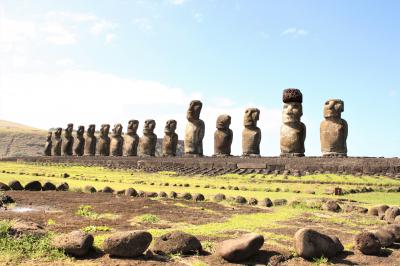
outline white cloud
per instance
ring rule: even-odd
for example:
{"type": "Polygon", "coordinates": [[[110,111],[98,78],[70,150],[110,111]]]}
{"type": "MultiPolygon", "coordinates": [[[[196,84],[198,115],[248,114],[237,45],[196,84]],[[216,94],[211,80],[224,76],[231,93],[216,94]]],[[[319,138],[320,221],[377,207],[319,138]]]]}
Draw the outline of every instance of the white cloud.
{"type": "Polygon", "coordinates": [[[287,36],[298,37],[305,36],[309,34],[308,31],[305,30],[300,28],[296,28],[292,27],[285,30],[280,34],[283,36],[287,36]]]}
{"type": "Polygon", "coordinates": [[[112,42],[113,42],[116,37],[116,34],[110,33],[108,33],[105,38],[105,43],[108,44],[112,42]]]}
{"type": "Polygon", "coordinates": [[[169,0],[169,4],[170,3],[174,5],[180,5],[184,4],[187,0],[169,0]]]}
{"type": "Polygon", "coordinates": [[[97,16],[94,15],[89,13],[75,13],[63,11],[49,11],[46,15],[46,19],[51,21],[58,20],[67,20],[75,22],[85,22],[94,21],[98,20],[97,16]]]}
{"type": "Polygon", "coordinates": [[[150,31],[154,28],[153,27],[151,23],[150,19],[146,18],[137,18],[133,20],[133,23],[140,29],[138,30],[145,31],[150,31]]]}
{"type": "Polygon", "coordinates": [[[92,25],[90,29],[90,32],[95,35],[99,35],[107,31],[114,30],[117,26],[117,24],[106,20],[99,20],[92,25]]]}
{"type": "Polygon", "coordinates": [[[20,21],[2,17],[0,19],[0,49],[4,50],[7,52],[14,50],[14,51],[19,48],[18,44],[25,44],[29,43],[29,40],[33,38],[37,35],[37,26],[34,22],[28,21],[20,21]]]}
{"type": "Polygon", "coordinates": [[[47,35],[45,39],[48,42],[52,44],[59,45],[67,45],[74,44],[77,42],[77,38],[76,34],[72,32],[63,25],[61,24],[55,24],[51,23],[53,24],[47,24],[44,29],[44,31],[47,35]]]}
{"type": "Polygon", "coordinates": [[[193,17],[196,22],[201,23],[203,22],[203,15],[202,13],[198,13],[198,12],[194,14],[193,17]]]}
{"type": "Polygon", "coordinates": [[[72,59],[68,58],[60,58],[62,59],[58,59],[56,62],[56,65],[64,67],[66,67],[74,65],[74,61],[72,59]]]}

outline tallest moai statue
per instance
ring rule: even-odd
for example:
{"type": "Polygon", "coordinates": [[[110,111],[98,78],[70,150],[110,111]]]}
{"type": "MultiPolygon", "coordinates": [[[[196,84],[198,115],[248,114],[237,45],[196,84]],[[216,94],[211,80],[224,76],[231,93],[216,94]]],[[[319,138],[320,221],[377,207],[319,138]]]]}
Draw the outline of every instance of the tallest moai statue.
{"type": "Polygon", "coordinates": [[[305,152],[304,144],[306,136],[306,126],[301,122],[301,118],[303,114],[302,104],[303,98],[302,93],[297,89],[286,89],[283,93],[283,103],[284,103],[282,115],[282,124],[280,132],[280,139],[281,157],[303,157],[305,152]]]}
{"type": "Polygon", "coordinates": [[[205,131],[205,126],[204,121],[200,119],[200,115],[202,108],[202,102],[198,100],[193,100],[190,104],[189,108],[187,111],[187,118],[188,122],[185,130],[184,147],[185,156],[194,157],[200,156],[199,157],[203,156],[203,144],[202,142],[204,137],[205,131]]]}

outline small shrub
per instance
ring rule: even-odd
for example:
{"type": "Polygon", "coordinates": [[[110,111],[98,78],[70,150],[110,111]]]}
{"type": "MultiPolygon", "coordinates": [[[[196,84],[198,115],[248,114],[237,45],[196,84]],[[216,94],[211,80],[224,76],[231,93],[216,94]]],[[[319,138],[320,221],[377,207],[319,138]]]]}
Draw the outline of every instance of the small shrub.
{"type": "Polygon", "coordinates": [[[47,224],[47,225],[52,226],[50,225],[54,225],[57,223],[52,219],[48,219],[47,224]]]}
{"type": "Polygon", "coordinates": [[[90,233],[103,232],[108,232],[112,230],[112,228],[107,226],[97,226],[92,225],[85,227],[80,230],[86,233],[90,233]]]}
{"type": "Polygon", "coordinates": [[[150,223],[156,223],[160,221],[160,218],[158,216],[151,214],[143,214],[145,215],[137,216],[135,220],[139,222],[150,223]]]}

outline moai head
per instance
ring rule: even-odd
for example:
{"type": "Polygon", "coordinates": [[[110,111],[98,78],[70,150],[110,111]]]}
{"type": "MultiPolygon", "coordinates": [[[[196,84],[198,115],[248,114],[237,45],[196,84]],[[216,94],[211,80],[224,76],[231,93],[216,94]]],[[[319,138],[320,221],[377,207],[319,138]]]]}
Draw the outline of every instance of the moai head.
{"type": "Polygon", "coordinates": [[[95,126],[94,124],[90,124],[87,130],[87,136],[92,137],[94,137],[95,133],[95,126]]]}
{"type": "Polygon", "coordinates": [[[145,121],[143,131],[144,134],[152,134],[155,128],[156,124],[155,120],[149,119],[145,121]]]}
{"type": "Polygon", "coordinates": [[[175,120],[168,120],[166,123],[164,131],[167,134],[171,134],[175,133],[175,132],[177,125],[177,121],[175,120]]]}
{"type": "Polygon", "coordinates": [[[73,128],[73,124],[71,123],[70,122],[67,126],[67,127],[64,132],[64,136],[67,138],[71,137],[72,136],[73,128]]]}
{"type": "Polygon", "coordinates": [[[247,109],[246,109],[244,117],[244,126],[249,128],[256,127],[257,125],[257,121],[259,120],[260,110],[256,108],[249,108],[247,109]]]}
{"type": "Polygon", "coordinates": [[[131,120],[128,122],[128,126],[127,133],[136,134],[139,124],[139,121],[137,120],[131,120]]]}
{"type": "Polygon", "coordinates": [[[78,135],[76,136],[82,137],[84,135],[85,127],[83,126],[79,126],[76,133],[78,135]]]}
{"type": "Polygon", "coordinates": [[[202,102],[198,100],[195,100],[191,101],[189,108],[187,111],[187,120],[191,122],[196,121],[200,119],[200,114],[202,107],[202,102]]]}
{"type": "Polygon", "coordinates": [[[341,118],[341,114],[344,110],[344,103],[342,100],[338,99],[331,99],[327,101],[326,102],[324,106],[324,117],[327,118],[341,118]]]}
{"type": "Polygon", "coordinates": [[[51,141],[52,137],[52,132],[48,132],[47,137],[47,141],[51,141]]]}
{"type": "Polygon", "coordinates": [[[62,133],[62,128],[57,128],[55,132],[54,131],[55,138],[60,138],[62,133]]]}
{"type": "Polygon", "coordinates": [[[286,89],[283,93],[283,100],[284,104],[283,108],[282,117],[283,123],[298,122],[300,122],[301,118],[303,114],[302,103],[303,97],[301,91],[297,89],[286,89]]]}
{"type": "Polygon", "coordinates": [[[219,129],[223,130],[224,129],[229,129],[229,127],[231,123],[231,117],[228,115],[225,114],[223,115],[218,116],[216,123],[216,128],[219,129]]]}
{"type": "Polygon", "coordinates": [[[122,134],[122,129],[123,129],[122,125],[118,123],[119,124],[114,125],[113,132],[114,136],[121,136],[122,134]]]}
{"type": "Polygon", "coordinates": [[[102,124],[101,127],[100,131],[101,135],[101,136],[106,137],[108,136],[110,129],[110,125],[108,124],[102,124]]]}

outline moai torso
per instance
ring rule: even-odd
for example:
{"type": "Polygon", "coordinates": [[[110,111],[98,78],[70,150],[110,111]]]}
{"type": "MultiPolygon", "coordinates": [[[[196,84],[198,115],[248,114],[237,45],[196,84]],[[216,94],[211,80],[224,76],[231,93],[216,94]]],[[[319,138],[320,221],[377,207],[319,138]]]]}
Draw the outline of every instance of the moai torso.
{"type": "Polygon", "coordinates": [[[57,128],[57,129],[54,134],[53,152],[53,155],[56,156],[61,156],[62,146],[62,138],[61,136],[62,132],[62,128],[57,128]]]}
{"type": "Polygon", "coordinates": [[[203,146],[202,142],[204,137],[205,129],[205,125],[203,121],[199,118],[202,107],[202,103],[199,101],[192,101],[189,108],[187,112],[187,116],[188,122],[185,129],[184,148],[185,156],[203,156],[203,146]]]}
{"type": "Polygon", "coordinates": [[[347,146],[348,126],[346,121],[341,118],[341,114],[344,110],[344,105],[343,101],[339,100],[328,100],[325,105],[324,109],[324,113],[325,119],[321,124],[320,129],[321,149],[323,156],[332,157],[343,157],[347,156],[347,146]]]}
{"type": "Polygon", "coordinates": [[[260,111],[255,108],[250,108],[246,110],[244,120],[244,125],[245,127],[242,133],[242,144],[243,156],[259,157],[260,155],[261,132],[261,131],[257,126],[257,122],[259,119],[259,115],[260,111]]]}
{"type": "Polygon", "coordinates": [[[74,137],[72,136],[73,130],[73,124],[70,123],[64,131],[64,138],[62,146],[62,151],[64,156],[72,156],[73,154],[74,137]]]}
{"type": "Polygon", "coordinates": [[[52,132],[48,132],[47,139],[45,144],[44,153],[45,156],[51,156],[52,154],[52,132]]]}
{"type": "Polygon", "coordinates": [[[282,124],[280,132],[280,139],[281,157],[300,157],[304,156],[305,150],[304,144],[306,136],[306,129],[305,125],[301,121],[301,116],[303,115],[302,106],[302,95],[299,89],[288,89],[283,91],[283,99],[284,105],[282,115],[282,124]]]}
{"type": "Polygon", "coordinates": [[[84,154],[84,155],[89,156],[95,156],[96,154],[97,139],[95,135],[95,126],[96,125],[92,124],[88,127],[85,139],[84,154]]]}
{"type": "Polygon", "coordinates": [[[122,125],[120,124],[116,124],[114,127],[112,136],[111,141],[110,148],[112,157],[113,156],[122,156],[123,154],[123,150],[124,140],[122,136],[122,125]]]}
{"type": "Polygon", "coordinates": [[[143,135],[140,139],[139,144],[140,151],[140,155],[145,157],[150,156],[154,157],[155,155],[157,140],[157,136],[153,132],[156,125],[155,121],[153,120],[146,120],[145,123],[143,131],[143,135]]]}
{"type": "Polygon", "coordinates": [[[137,156],[137,152],[139,141],[139,137],[136,132],[139,124],[139,121],[135,120],[130,120],[128,124],[127,134],[125,135],[124,136],[124,154],[127,156],[137,156]]]}
{"type": "Polygon", "coordinates": [[[79,156],[83,156],[84,154],[85,142],[84,133],[85,129],[84,126],[79,126],[77,131],[76,134],[76,139],[75,150],[74,148],[75,155],[79,156]]]}
{"type": "Polygon", "coordinates": [[[166,124],[164,132],[165,132],[162,145],[162,153],[164,157],[176,156],[176,153],[178,141],[178,136],[175,132],[177,123],[175,120],[168,120],[166,124]]]}
{"type": "Polygon", "coordinates": [[[98,142],[98,148],[97,148],[99,156],[109,156],[110,154],[110,142],[109,133],[110,125],[106,124],[103,124],[101,127],[100,132],[100,136],[98,142]]]}
{"type": "Polygon", "coordinates": [[[231,154],[231,146],[233,138],[233,133],[232,131],[229,127],[231,123],[231,117],[228,115],[222,115],[217,118],[216,127],[217,129],[214,134],[214,156],[230,156],[231,154]]]}

